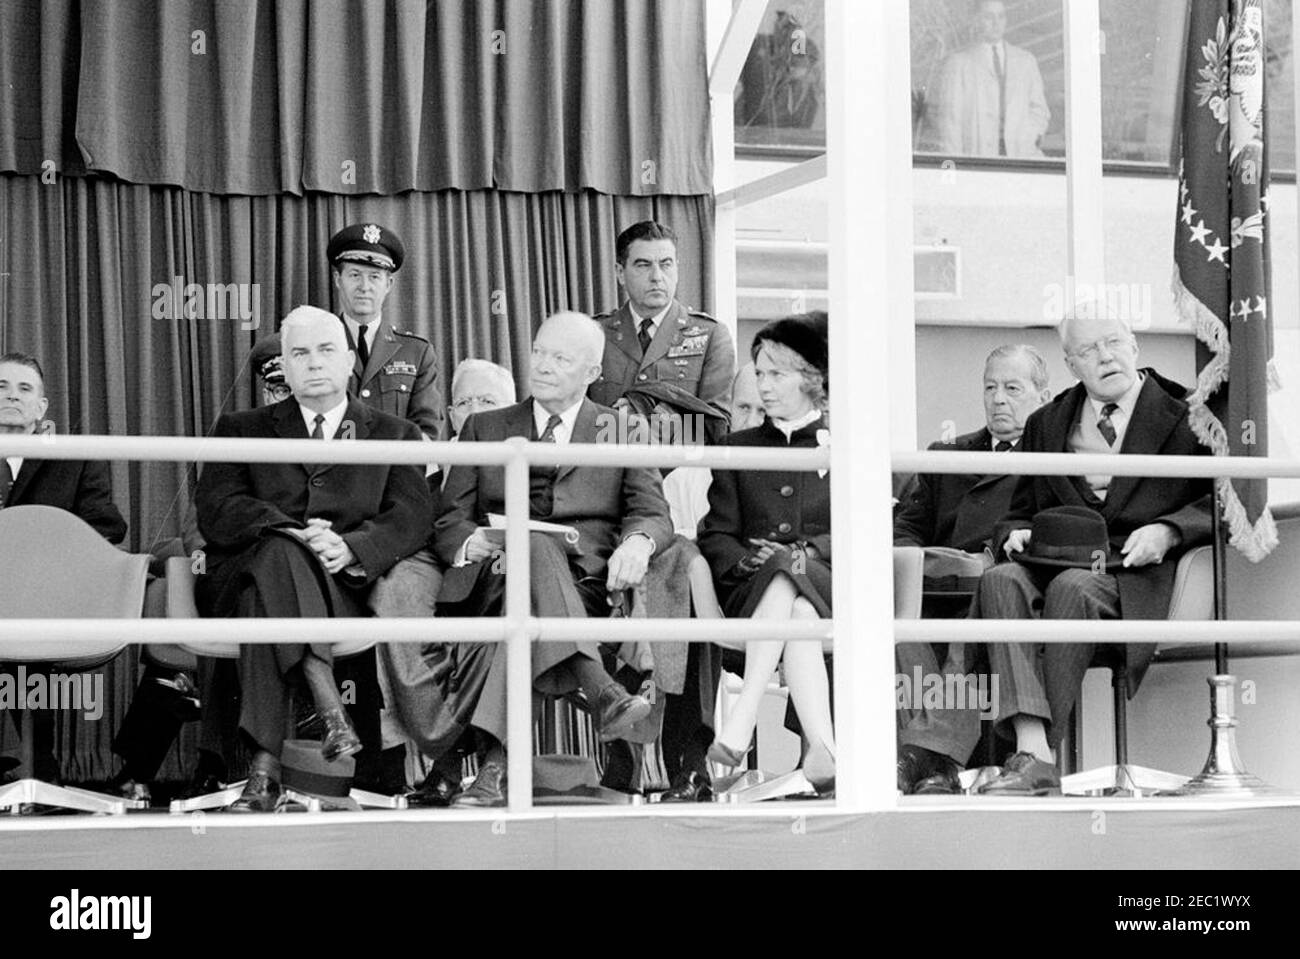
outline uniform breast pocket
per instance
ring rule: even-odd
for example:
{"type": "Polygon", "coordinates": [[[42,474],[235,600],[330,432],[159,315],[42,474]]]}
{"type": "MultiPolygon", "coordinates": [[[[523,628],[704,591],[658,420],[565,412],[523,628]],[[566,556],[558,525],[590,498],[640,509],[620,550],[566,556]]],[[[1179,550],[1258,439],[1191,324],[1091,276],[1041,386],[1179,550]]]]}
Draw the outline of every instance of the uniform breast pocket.
{"type": "Polygon", "coordinates": [[[379,383],[382,397],[384,410],[390,412],[394,409],[405,410],[415,383],[415,376],[404,374],[388,374],[381,377],[379,383]]]}
{"type": "Polygon", "coordinates": [[[695,383],[700,377],[704,358],[702,350],[700,353],[666,357],[657,362],[655,367],[657,380],[682,383],[695,383]]]}

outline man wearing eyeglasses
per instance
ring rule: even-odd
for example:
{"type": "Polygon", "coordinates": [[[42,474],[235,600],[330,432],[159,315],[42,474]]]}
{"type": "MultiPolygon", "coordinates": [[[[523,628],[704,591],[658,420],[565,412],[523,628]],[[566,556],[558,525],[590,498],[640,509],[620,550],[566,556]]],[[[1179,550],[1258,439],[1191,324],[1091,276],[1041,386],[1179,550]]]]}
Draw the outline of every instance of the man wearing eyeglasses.
{"type": "Polygon", "coordinates": [[[502,366],[483,359],[471,358],[461,361],[455,370],[452,381],[452,400],[449,414],[453,434],[458,435],[465,421],[470,415],[514,404],[516,400],[515,384],[511,373],[502,366]]]}
{"type": "MultiPolygon", "coordinates": [[[[995,556],[1022,562],[1005,562],[987,571],[980,582],[971,613],[973,618],[1116,619],[1162,619],[1167,615],[1178,556],[1210,538],[1211,483],[1208,479],[1127,477],[1091,474],[1082,476],[1021,476],[1008,513],[995,529],[995,556]],[[1087,507],[1105,519],[1110,555],[1083,568],[1030,560],[1043,553],[1032,546],[1031,527],[1039,512],[1061,506],[1087,507]]],[[[1149,369],[1137,368],[1138,344],[1128,324],[1116,318],[1085,316],[1066,317],[1059,328],[1066,364],[1080,382],[1029,417],[1020,443],[1025,452],[1187,455],[1208,454],[1188,425],[1187,389],[1149,369]]],[[[987,795],[1042,795],[1059,791],[1060,780],[1053,761],[1096,644],[1017,644],[989,644],[990,667],[1001,680],[996,732],[1015,741],[1016,749],[1000,777],[980,789],[987,795]]],[[[1125,653],[1132,695],[1153,653],[1155,645],[1127,645],[1125,653]]]]}

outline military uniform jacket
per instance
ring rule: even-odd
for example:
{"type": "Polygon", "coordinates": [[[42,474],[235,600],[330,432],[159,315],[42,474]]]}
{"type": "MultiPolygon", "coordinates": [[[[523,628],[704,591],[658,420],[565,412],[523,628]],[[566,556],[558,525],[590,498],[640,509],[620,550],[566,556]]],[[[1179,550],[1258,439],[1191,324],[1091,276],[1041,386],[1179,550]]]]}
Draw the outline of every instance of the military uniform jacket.
{"type": "MultiPolygon", "coordinates": [[[[445,408],[437,383],[437,367],[434,349],[426,339],[412,332],[395,330],[387,319],[381,317],[378,330],[372,335],[369,362],[363,370],[358,357],[349,384],[349,392],[371,407],[415,423],[430,440],[442,439],[445,408]]],[[[356,347],[346,323],[342,319],[350,348],[356,347]]]]}
{"type": "Polygon", "coordinates": [[[611,406],[633,387],[657,381],[672,383],[693,394],[717,410],[722,419],[708,418],[704,432],[707,443],[714,444],[729,431],[731,389],[735,371],[735,352],[731,335],[727,328],[706,314],[685,307],[675,299],[665,314],[644,356],[638,338],[637,324],[627,302],[612,313],[599,314],[595,318],[604,328],[606,338],[601,377],[589,387],[588,396],[599,405],[611,406]]]}

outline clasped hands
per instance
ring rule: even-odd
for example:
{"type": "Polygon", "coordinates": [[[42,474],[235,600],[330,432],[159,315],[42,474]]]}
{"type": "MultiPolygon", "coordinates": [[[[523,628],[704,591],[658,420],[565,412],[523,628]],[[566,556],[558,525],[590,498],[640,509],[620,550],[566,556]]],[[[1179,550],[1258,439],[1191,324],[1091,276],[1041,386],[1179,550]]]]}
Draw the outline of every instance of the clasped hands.
{"type": "MultiPolygon", "coordinates": [[[[1161,563],[1168,552],[1182,542],[1181,532],[1172,525],[1162,522],[1154,522],[1135,529],[1126,540],[1120,552],[1124,555],[1123,567],[1130,568],[1161,563]]],[[[1008,557],[1025,549],[1031,539],[1031,529],[1016,529],[1008,535],[1003,548],[1008,557]]]]}
{"type": "Polygon", "coordinates": [[[751,574],[761,568],[773,554],[781,550],[789,550],[800,551],[808,558],[816,558],[818,554],[815,548],[810,545],[801,543],[784,544],[769,540],[758,538],[749,538],[749,542],[755,549],[737,564],[746,574],[751,574]]]}
{"type": "Polygon", "coordinates": [[[359,575],[364,575],[361,567],[351,549],[343,538],[332,529],[332,523],[328,520],[317,518],[308,518],[306,528],[287,530],[311,549],[325,570],[332,575],[347,571],[359,575]]]}

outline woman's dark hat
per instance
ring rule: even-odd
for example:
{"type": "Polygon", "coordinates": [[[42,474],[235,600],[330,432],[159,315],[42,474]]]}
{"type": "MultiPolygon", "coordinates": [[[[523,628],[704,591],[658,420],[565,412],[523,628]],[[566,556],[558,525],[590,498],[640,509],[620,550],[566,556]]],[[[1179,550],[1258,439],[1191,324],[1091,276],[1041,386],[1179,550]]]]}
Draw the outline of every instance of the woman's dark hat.
{"type": "Polygon", "coordinates": [[[756,358],[762,342],[768,341],[785,346],[798,354],[819,372],[828,387],[828,318],[825,312],[817,311],[809,314],[789,317],[771,322],[762,328],[755,336],[751,351],[752,357],[756,358]]]}
{"type": "Polygon", "coordinates": [[[1060,506],[1042,510],[1033,519],[1030,541],[1024,550],[1012,554],[1013,559],[1023,564],[1049,567],[1095,569],[1103,572],[1122,565],[1123,556],[1111,548],[1105,519],[1101,514],[1087,507],[1073,506],[1060,506]]]}

